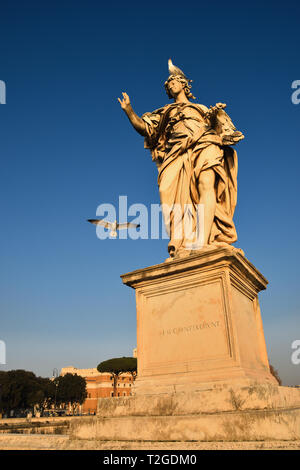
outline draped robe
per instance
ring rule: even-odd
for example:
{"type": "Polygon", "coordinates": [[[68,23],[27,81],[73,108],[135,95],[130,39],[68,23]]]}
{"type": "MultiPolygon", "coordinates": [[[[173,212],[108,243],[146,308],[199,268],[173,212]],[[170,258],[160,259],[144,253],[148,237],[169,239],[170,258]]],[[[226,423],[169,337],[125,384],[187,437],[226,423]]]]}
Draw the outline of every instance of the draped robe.
{"type": "MultiPolygon", "coordinates": [[[[176,254],[181,249],[189,249],[191,245],[190,233],[188,237],[184,230],[177,230],[179,225],[183,226],[184,213],[191,219],[194,235],[197,222],[197,205],[200,199],[199,186],[199,177],[202,172],[211,168],[215,173],[215,185],[216,205],[214,218],[208,242],[211,246],[222,243],[231,244],[237,240],[235,225],[232,221],[237,199],[237,155],[234,149],[227,145],[223,145],[221,136],[212,126],[205,114],[208,109],[203,105],[191,103],[174,103],[149,113],[145,113],[142,117],[146,126],[145,148],[150,149],[153,161],[158,165],[158,182],[161,204],[170,207],[176,206],[181,208],[180,218],[171,210],[168,217],[164,214],[166,226],[170,236],[169,251],[174,250],[176,254]]],[[[195,242],[195,238],[191,241],[195,242]]]]}

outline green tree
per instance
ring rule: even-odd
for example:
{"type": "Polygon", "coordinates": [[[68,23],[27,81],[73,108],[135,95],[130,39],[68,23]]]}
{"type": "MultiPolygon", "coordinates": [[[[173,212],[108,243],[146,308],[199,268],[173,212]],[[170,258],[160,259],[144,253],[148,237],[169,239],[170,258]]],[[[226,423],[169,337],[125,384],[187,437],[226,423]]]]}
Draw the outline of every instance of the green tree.
{"type": "Polygon", "coordinates": [[[48,378],[38,377],[37,378],[37,379],[39,383],[40,389],[42,393],[40,395],[40,400],[36,402],[38,404],[41,411],[50,408],[55,402],[55,394],[56,390],[54,381],[48,378]]]}
{"type": "Polygon", "coordinates": [[[113,385],[114,391],[113,393],[116,397],[117,389],[117,381],[119,376],[123,373],[128,372],[132,374],[133,378],[135,378],[137,371],[137,359],[132,357],[123,357],[119,358],[113,358],[102,362],[97,366],[97,370],[102,373],[105,372],[111,373],[113,377],[113,385]]]}
{"type": "Polygon", "coordinates": [[[86,380],[82,377],[75,374],[68,373],[63,376],[56,378],[54,382],[55,387],[57,383],[56,404],[66,404],[71,403],[73,410],[77,405],[81,405],[87,397],[86,380]]]}
{"type": "Polygon", "coordinates": [[[4,407],[4,392],[6,380],[6,376],[7,372],[3,371],[0,371],[0,413],[2,413],[3,412],[5,408],[4,407]]]}
{"type": "Polygon", "coordinates": [[[1,371],[0,374],[1,396],[1,409],[6,412],[13,410],[33,408],[35,405],[39,405],[41,409],[50,398],[51,401],[51,382],[49,379],[35,376],[33,372],[22,370],[12,370],[7,372],[1,371]]]}

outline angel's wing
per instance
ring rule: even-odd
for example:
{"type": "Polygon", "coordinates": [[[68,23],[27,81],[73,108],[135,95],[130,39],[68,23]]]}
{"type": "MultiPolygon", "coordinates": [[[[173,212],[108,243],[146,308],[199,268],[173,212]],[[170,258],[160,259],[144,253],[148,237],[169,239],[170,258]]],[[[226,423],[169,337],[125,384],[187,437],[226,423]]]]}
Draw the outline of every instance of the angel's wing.
{"type": "Polygon", "coordinates": [[[117,228],[119,229],[134,228],[139,228],[140,226],[140,224],[126,223],[121,223],[123,224],[118,224],[117,228]]]}
{"type": "Polygon", "coordinates": [[[227,106],[222,103],[218,103],[215,107],[211,107],[207,114],[211,122],[213,128],[222,139],[223,145],[233,145],[240,141],[245,138],[241,131],[237,131],[231,119],[228,115],[223,109],[227,106]]]}
{"type": "Polygon", "coordinates": [[[89,222],[96,225],[101,225],[107,228],[111,228],[112,224],[109,222],[103,220],[95,219],[88,219],[88,223],[89,222]]]}

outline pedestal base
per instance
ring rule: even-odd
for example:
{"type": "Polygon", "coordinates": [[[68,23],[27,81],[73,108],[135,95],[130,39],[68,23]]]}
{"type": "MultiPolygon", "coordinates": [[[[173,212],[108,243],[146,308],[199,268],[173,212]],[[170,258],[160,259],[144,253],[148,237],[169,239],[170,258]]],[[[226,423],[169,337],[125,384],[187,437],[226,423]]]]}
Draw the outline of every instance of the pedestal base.
{"type": "Polygon", "coordinates": [[[99,399],[98,416],[91,418],[83,418],[75,421],[71,424],[70,437],[78,439],[86,439],[136,441],[247,441],[270,440],[300,440],[300,390],[293,388],[254,384],[250,387],[228,386],[219,386],[209,391],[194,392],[173,394],[116,398],[99,399]]]}

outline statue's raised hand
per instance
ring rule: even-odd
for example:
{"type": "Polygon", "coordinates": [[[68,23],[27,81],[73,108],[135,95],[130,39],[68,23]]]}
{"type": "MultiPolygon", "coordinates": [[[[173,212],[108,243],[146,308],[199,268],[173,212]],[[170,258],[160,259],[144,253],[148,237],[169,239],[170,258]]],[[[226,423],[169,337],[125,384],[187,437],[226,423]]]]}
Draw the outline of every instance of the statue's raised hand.
{"type": "Polygon", "coordinates": [[[120,103],[122,109],[125,110],[129,108],[130,106],[130,99],[126,92],[122,92],[123,98],[123,99],[118,98],[118,100],[120,103]]]}
{"type": "Polygon", "coordinates": [[[120,104],[122,109],[123,109],[135,130],[143,136],[145,137],[146,135],[146,131],[145,122],[136,114],[132,108],[130,101],[130,99],[126,92],[122,92],[123,98],[123,99],[118,98],[118,100],[120,104]]]}

